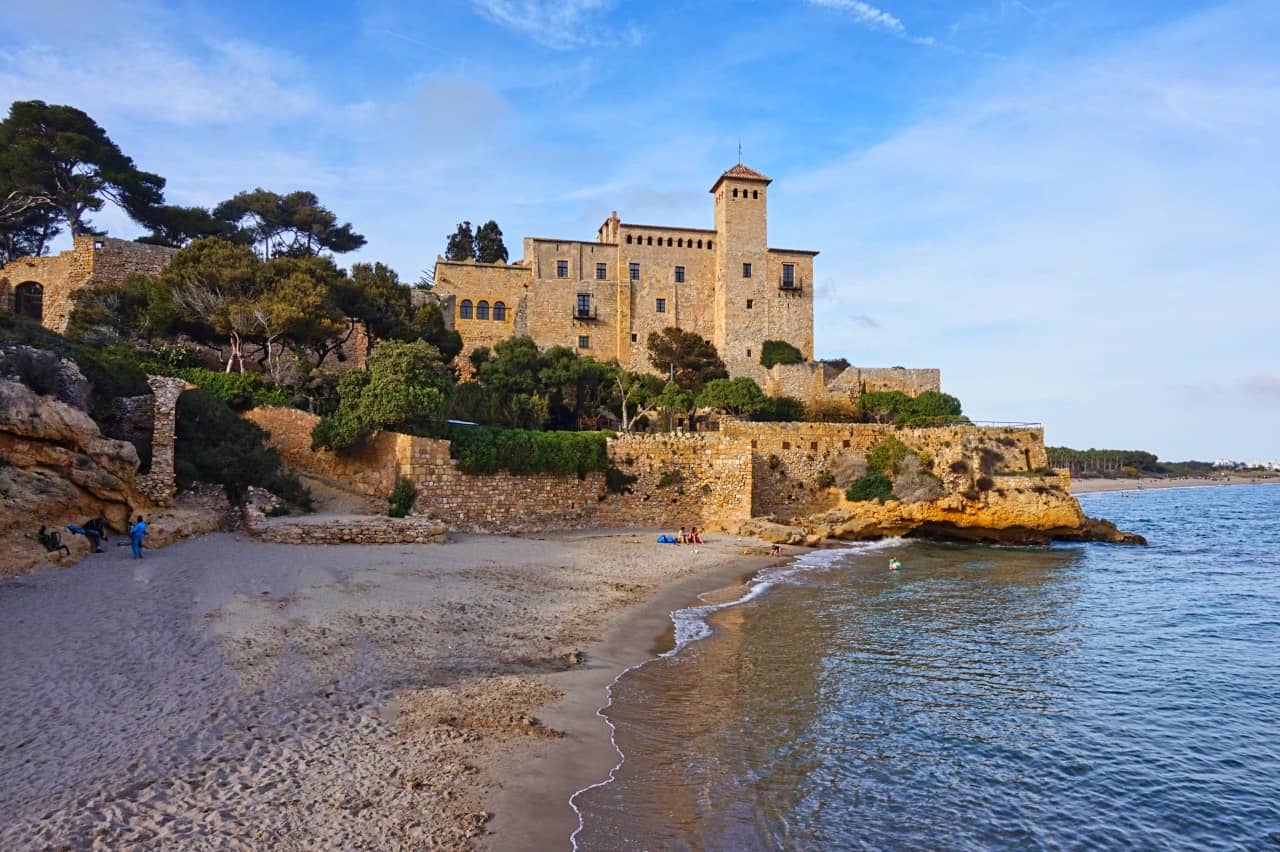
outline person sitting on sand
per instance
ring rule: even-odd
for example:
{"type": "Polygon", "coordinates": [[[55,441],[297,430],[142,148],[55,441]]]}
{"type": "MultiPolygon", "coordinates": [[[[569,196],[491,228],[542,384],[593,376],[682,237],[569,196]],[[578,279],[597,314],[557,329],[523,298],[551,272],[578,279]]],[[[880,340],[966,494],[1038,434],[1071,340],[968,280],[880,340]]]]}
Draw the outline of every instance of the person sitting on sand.
{"type": "Polygon", "coordinates": [[[84,535],[89,539],[92,552],[97,553],[103,552],[100,544],[107,539],[106,533],[105,518],[101,515],[88,521],[83,525],[84,535]]]}
{"type": "Polygon", "coordinates": [[[781,550],[779,544],[775,543],[771,545],[770,555],[775,557],[781,555],[781,550]]]}
{"type": "Polygon", "coordinates": [[[677,538],[677,544],[684,544],[688,543],[688,537],[686,533],[685,527],[681,526],[679,530],[677,538]]]}
{"type": "Polygon", "coordinates": [[[690,543],[695,544],[702,544],[704,543],[701,535],[697,527],[692,527],[690,533],[690,543]]]}

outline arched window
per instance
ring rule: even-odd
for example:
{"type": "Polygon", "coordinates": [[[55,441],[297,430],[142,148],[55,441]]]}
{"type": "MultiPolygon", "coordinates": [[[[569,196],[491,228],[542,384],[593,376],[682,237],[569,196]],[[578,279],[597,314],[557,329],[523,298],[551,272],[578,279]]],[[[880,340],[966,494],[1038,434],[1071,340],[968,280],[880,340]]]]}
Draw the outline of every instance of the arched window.
{"type": "Polygon", "coordinates": [[[707,249],[710,249],[709,250],[713,248],[713,241],[709,240],[707,242],[707,249]]]}
{"type": "Polygon", "coordinates": [[[17,286],[14,292],[14,313],[36,322],[41,322],[43,317],[43,286],[36,282],[26,282],[17,286]]]}
{"type": "Polygon", "coordinates": [[[631,244],[632,242],[632,235],[628,234],[626,240],[627,244],[631,244]]]}
{"type": "Polygon", "coordinates": [[[469,300],[464,300],[459,303],[458,313],[460,319],[472,319],[472,302],[469,300]]]}
{"type": "Polygon", "coordinates": [[[476,303],[476,320],[489,320],[489,303],[483,299],[476,303]]]}
{"type": "Polygon", "coordinates": [[[677,247],[683,247],[683,239],[681,238],[682,239],[677,239],[677,247]]]}
{"type": "Polygon", "coordinates": [[[673,245],[673,239],[669,237],[668,236],[666,243],[669,248],[673,245]]]}
{"type": "Polygon", "coordinates": [[[650,236],[647,239],[647,244],[649,245],[653,245],[653,238],[654,237],[650,236]]]}
{"type": "Polygon", "coordinates": [[[736,198],[738,197],[738,189],[734,188],[732,192],[733,197],[736,198]]]}
{"type": "Polygon", "coordinates": [[[752,196],[753,200],[758,198],[758,190],[752,190],[752,196]]]}
{"type": "Polygon", "coordinates": [[[495,301],[492,308],[492,317],[494,321],[505,322],[506,316],[506,307],[504,302],[500,301],[495,301]]]}
{"type": "Polygon", "coordinates": [[[697,248],[701,249],[703,246],[703,242],[700,238],[697,242],[697,248]]]}

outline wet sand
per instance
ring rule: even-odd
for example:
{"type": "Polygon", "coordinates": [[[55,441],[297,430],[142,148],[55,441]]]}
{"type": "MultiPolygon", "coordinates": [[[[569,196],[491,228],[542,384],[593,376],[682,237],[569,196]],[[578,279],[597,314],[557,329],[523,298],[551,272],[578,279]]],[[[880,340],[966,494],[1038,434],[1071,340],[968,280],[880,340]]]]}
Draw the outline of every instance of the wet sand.
{"type": "Polygon", "coordinates": [[[594,714],[617,671],[650,654],[669,612],[772,561],[727,536],[698,548],[653,544],[653,535],[583,533],[537,539],[459,536],[448,545],[302,547],[262,544],[228,534],[209,535],[154,552],[137,562],[119,547],[71,567],[0,580],[0,689],[5,694],[6,724],[0,734],[0,848],[208,848],[231,849],[564,848],[575,824],[567,795],[607,771],[614,760],[605,724],[594,714]]]}

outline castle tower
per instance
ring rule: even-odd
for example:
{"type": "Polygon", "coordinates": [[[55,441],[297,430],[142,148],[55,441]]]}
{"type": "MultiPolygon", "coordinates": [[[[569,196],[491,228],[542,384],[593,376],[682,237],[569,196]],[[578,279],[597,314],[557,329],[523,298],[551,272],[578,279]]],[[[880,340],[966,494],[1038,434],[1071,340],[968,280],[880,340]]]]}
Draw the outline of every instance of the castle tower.
{"type": "Polygon", "coordinates": [[[764,372],[759,363],[762,325],[768,296],[767,189],[772,179],[739,163],[722,174],[710,190],[714,197],[716,244],[716,277],[714,295],[714,344],[731,375],[762,379],[764,372]]]}

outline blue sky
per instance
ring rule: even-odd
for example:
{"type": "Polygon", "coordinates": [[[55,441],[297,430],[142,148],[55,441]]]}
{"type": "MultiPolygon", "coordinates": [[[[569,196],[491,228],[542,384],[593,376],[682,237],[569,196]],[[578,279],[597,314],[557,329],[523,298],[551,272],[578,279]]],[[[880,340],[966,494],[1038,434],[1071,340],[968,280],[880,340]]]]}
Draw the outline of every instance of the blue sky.
{"type": "MultiPolygon", "coordinates": [[[[817,249],[817,353],[868,366],[941,366],[944,384],[976,419],[1044,421],[1050,444],[1146,448],[1165,458],[1280,458],[1280,50],[1280,3],[1066,0],[816,0],[638,3],[615,0],[463,0],[429,3],[87,3],[71,0],[0,9],[0,95],[76,105],[90,113],[142,167],[166,175],[171,202],[212,204],[245,188],[309,189],[370,240],[355,259],[384,259],[410,280],[431,264],[457,221],[498,219],[517,258],[522,235],[589,238],[613,208],[628,221],[711,226],[710,183],[738,158],[771,176],[770,242],[779,246],[817,249]]],[[[138,231],[116,213],[104,212],[96,221],[122,237],[138,231]]]]}

